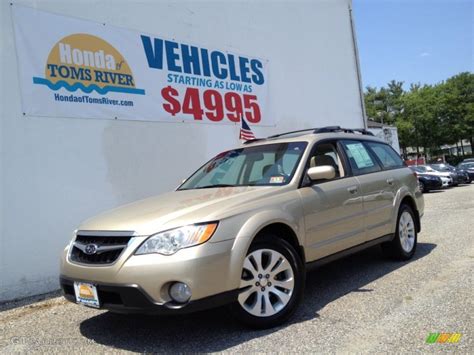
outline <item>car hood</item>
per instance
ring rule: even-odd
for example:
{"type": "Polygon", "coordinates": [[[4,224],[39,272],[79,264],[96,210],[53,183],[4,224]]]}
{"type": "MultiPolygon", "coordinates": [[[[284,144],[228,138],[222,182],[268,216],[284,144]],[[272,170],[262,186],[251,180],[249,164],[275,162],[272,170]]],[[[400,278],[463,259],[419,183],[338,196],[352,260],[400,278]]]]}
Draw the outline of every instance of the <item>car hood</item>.
{"type": "Polygon", "coordinates": [[[444,177],[451,177],[453,174],[449,172],[424,172],[424,174],[429,175],[444,177]]]}
{"type": "Polygon", "coordinates": [[[136,235],[147,235],[164,230],[195,223],[218,220],[236,211],[240,205],[245,204],[262,199],[269,195],[273,195],[285,189],[281,187],[262,186],[258,187],[232,187],[186,190],[174,191],[128,204],[103,213],[85,221],[79,226],[78,230],[106,231],[135,231],[136,235]]]}
{"type": "Polygon", "coordinates": [[[417,176],[421,177],[430,178],[440,178],[442,177],[434,174],[424,173],[417,173],[417,176]]]}

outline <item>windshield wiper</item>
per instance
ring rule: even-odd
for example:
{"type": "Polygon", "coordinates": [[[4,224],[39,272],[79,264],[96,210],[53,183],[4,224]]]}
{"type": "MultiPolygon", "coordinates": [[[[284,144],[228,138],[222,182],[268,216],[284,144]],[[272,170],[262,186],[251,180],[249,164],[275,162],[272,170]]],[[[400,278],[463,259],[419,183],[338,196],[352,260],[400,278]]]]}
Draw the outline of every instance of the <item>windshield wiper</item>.
{"type": "Polygon", "coordinates": [[[211,188],[228,187],[234,187],[237,185],[225,184],[216,184],[214,185],[209,185],[197,187],[193,188],[196,189],[200,189],[211,188]]]}

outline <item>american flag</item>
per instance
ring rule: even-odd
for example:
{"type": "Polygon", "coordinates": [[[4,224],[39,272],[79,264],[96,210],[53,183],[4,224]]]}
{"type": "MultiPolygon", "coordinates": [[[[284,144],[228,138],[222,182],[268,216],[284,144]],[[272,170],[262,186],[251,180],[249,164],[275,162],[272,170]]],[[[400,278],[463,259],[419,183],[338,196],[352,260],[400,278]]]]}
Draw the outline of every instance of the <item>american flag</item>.
{"type": "Polygon", "coordinates": [[[240,134],[239,138],[242,140],[249,140],[256,139],[256,137],[255,136],[246,122],[243,117],[241,118],[242,126],[240,130],[240,134]]]}

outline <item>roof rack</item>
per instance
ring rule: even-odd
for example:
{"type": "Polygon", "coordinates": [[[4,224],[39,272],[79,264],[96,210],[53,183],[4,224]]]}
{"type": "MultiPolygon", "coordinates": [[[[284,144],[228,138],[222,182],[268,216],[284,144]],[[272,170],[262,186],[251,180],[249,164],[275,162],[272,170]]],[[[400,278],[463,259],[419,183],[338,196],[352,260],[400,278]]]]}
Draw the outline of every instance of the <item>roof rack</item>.
{"type": "Polygon", "coordinates": [[[253,143],[259,141],[265,140],[268,138],[255,138],[253,139],[247,140],[241,144],[245,144],[243,145],[253,143]]]}
{"type": "Polygon", "coordinates": [[[312,132],[313,134],[330,133],[334,133],[338,132],[343,133],[359,133],[363,135],[367,135],[374,136],[374,134],[366,129],[346,128],[342,128],[339,126],[324,126],[326,127],[313,128],[291,131],[278,134],[270,136],[266,138],[257,138],[246,141],[242,144],[248,144],[268,139],[272,139],[280,137],[291,134],[303,132],[312,132]]]}
{"type": "Polygon", "coordinates": [[[318,128],[310,128],[308,129],[304,129],[300,130],[292,131],[287,132],[274,135],[267,137],[268,139],[272,138],[276,138],[282,136],[291,134],[296,133],[304,132],[309,131],[313,131],[318,128]]]}
{"type": "Polygon", "coordinates": [[[363,129],[341,128],[340,126],[325,126],[327,127],[316,128],[313,133],[317,134],[322,133],[329,133],[338,132],[349,133],[353,133],[357,132],[362,134],[363,135],[369,135],[373,136],[374,134],[371,132],[365,129],[363,129]]]}
{"type": "Polygon", "coordinates": [[[308,128],[310,129],[305,129],[293,131],[286,132],[270,136],[266,138],[257,138],[253,139],[243,142],[243,144],[247,144],[254,143],[254,142],[268,139],[272,139],[287,135],[296,133],[313,131],[316,129],[314,128],[308,128]]]}

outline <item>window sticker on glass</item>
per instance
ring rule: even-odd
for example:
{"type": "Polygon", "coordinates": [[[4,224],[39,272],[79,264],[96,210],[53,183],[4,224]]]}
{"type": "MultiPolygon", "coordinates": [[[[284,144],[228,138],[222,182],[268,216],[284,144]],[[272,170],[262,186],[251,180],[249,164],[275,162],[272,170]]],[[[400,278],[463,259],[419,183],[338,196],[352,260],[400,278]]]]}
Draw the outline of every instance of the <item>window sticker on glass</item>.
{"type": "Polygon", "coordinates": [[[284,181],[284,177],[282,176],[272,176],[270,179],[270,183],[283,183],[284,181]]]}
{"type": "Polygon", "coordinates": [[[356,164],[358,169],[369,168],[367,167],[372,167],[375,165],[374,164],[368,153],[366,149],[362,143],[350,143],[346,145],[349,152],[356,164]]]}

